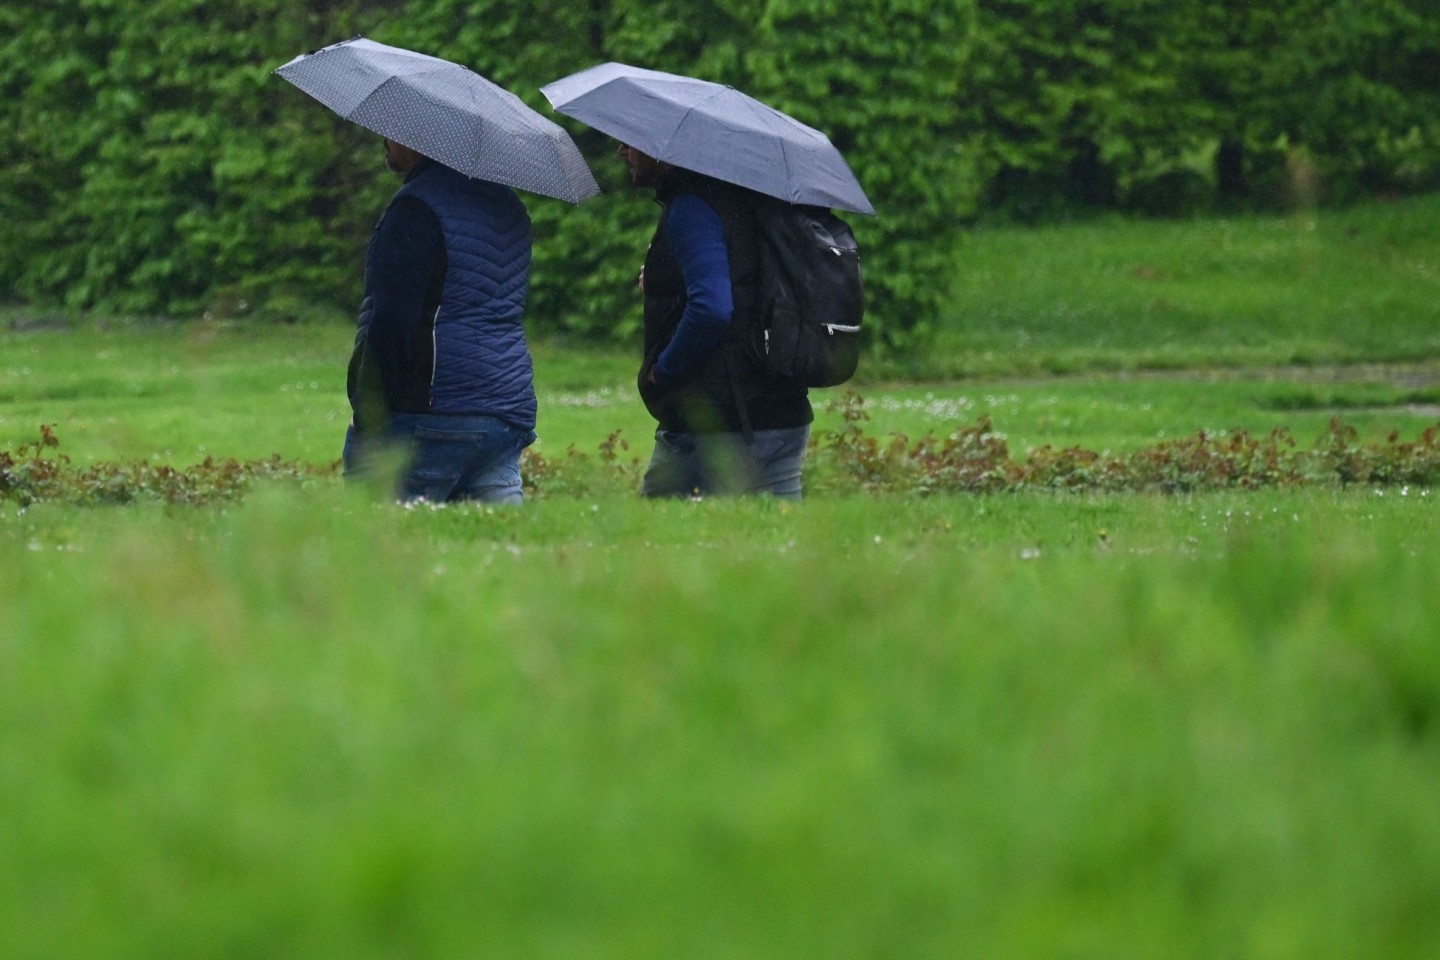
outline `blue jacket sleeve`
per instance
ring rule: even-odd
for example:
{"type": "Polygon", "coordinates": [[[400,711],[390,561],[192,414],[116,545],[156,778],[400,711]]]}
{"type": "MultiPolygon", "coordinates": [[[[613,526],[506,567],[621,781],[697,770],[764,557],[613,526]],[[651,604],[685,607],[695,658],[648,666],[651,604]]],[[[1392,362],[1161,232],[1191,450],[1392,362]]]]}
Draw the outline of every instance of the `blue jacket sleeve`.
{"type": "Polygon", "coordinates": [[[694,194],[680,194],[670,203],[667,214],[667,230],[671,251],[681,271],[686,287],[686,304],[674,336],[655,362],[655,381],[661,385],[682,376],[715,349],[728,330],[733,315],[733,299],[728,252],[722,219],[712,206],[694,194]]]}

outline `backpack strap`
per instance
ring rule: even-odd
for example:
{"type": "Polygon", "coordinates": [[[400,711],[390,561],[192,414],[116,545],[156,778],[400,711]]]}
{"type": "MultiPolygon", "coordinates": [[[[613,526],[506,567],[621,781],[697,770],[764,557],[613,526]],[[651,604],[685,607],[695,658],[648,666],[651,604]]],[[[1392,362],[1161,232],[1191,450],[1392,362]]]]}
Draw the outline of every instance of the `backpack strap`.
{"type": "Polygon", "coordinates": [[[727,376],[741,422],[743,440],[746,446],[754,446],[754,433],[749,415],[748,408],[733,368],[732,351],[728,343],[722,347],[727,376]]]}

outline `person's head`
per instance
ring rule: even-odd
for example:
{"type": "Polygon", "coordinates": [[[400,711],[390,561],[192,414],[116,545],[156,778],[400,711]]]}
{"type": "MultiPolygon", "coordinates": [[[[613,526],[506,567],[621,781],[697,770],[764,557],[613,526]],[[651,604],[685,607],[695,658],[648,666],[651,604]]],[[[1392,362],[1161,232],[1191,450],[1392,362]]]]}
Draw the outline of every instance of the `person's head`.
{"type": "Polygon", "coordinates": [[[652,188],[658,185],[660,179],[666,171],[670,169],[670,165],[657,160],[622,142],[617,151],[628,167],[632,183],[638,187],[652,188]]]}
{"type": "Polygon", "coordinates": [[[384,142],[385,163],[388,169],[392,172],[402,176],[407,175],[424,156],[418,152],[385,137],[384,142]]]}

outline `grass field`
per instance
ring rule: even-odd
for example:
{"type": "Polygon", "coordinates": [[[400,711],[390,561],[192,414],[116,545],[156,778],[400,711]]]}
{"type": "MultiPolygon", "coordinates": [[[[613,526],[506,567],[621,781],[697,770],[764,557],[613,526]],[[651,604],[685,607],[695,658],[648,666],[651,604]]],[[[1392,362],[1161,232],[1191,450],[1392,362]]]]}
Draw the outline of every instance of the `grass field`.
{"type": "MultiPolygon", "coordinates": [[[[0,340],[0,441],[12,445],[35,439],[40,423],[55,424],[65,453],[80,460],[148,458],[182,465],[212,456],[259,458],[274,454],[318,463],[337,459],[348,413],[342,380],[352,331],[324,326],[243,329],[184,327],[55,330],[12,333],[0,340]]],[[[1092,372],[1087,375],[975,377],[929,382],[862,379],[853,386],[867,399],[875,433],[942,434],[987,415],[1019,451],[1038,444],[1124,449],[1199,430],[1245,429],[1259,433],[1284,425],[1308,442],[1336,415],[1373,435],[1399,428],[1409,434],[1440,419],[1439,361],[1345,366],[1092,372]]],[[[536,358],[541,408],[538,450],[550,456],[573,445],[589,452],[616,429],[641,446],[647,442],[654,425],[634,396],[632,358],[617,353],[565,350],[541,344],[536,358]]],[[[841,391],[817,392],[818,431],[839,424],[823,407],[841,391]]]]}
{"type": "Polygon", "coordinates": [[[942,346],[910,365],[918,372],[979,373],[1067,372],[1077,370],[1350,363],[1365,361],[1432,361],[1440,350],[1440,238],[1433,227],[1440,221],[1440,195],[1401,202],[1381,203],[1345,211],[1314,211],[1283,218],[1246,218],[1180,222],[1114,223],[974,233],[962,246],[956,262],[953,315],[942,330],[942,346]]]}
{"type": "MultiPolygon", "coordinates": [[[[1192,495],[819,496],[795,506],[763,501],[647,503],[625,494],[536,497],[521,510],[396,508],[325,480],[255,489],[241,502],[207,508],[0,506],[0,957],[523,957],[1430,958],[1440,947],[1440,522],[1434,489],[1397,486],[1192,495]]],[[[1338,413],[1371,437],[1440,421],[1434,242],[1440,205],[1428,200],[1349,212],[1298,235],[1295,221],[1102,225],[971,236],[961,268],[989,262],[991,280],[957,277],[956,314],[939,339],[949,357],[875,365],[861,384],[877,432],[940,433],[987,415],[1018,452],[1040,443],[1128,450],[1201,429],[1290,429],[1305,440],[1338,413]],[[1237,254],[1195,266],[1193,305],[1250,337],[1227,354],[1218,323],[1152,323],[1124,290],[1182,280],[1154,251],[1203,249],[1222,230],[1237,254]],[[1143,251],[1153,278],[1119,266],[1100,283],[1095,258],[1125,263],[1143,251]],[[1310,244],[1323,269],[1294,279],[1294,243],[1310,244]],[[1064,317],[1081,300],[1114,304],[1108,319],[1064,317]],[[1270,234],[1286,252],[1256,261],[1270,234]],[[1005,336],[1022,319],[1032,340],[1005,336]]],[[[0,450],[52,423],[68,455],[190,464],[208,455],[334,460],[342,424],[347,329],[115,325],[0,333],[0,450]]],[[[648,423],[630,391],[631,357],[539,345],[542,450],[589,449],[617,428],[644,453],[648,423]]]]}

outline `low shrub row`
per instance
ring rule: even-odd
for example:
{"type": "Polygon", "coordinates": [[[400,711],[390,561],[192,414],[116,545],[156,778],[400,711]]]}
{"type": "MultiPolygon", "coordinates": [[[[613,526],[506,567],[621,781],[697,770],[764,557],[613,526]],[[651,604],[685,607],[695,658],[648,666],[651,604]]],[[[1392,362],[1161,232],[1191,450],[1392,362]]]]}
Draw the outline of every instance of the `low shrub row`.
{"type": "MultiPolygon", "coordinates": [[[[1178,494],[1213,491],[1362,485],[1432,487],[1440,484],[1440,423],[1427,429],[1414,441],[1403,441],[1396,432],[1377,442],[1361,440],[1355,428],[1336,418],[1314,444],[1304,448],[1286,428],[1259,437],[1243,430],[1197,434],[1123,454],[1041,446],[1017,459],[987,417],[942,436],[875,435],[867,431],[864,397],[851,391],[835,404],[842,425],[813,436],[807,474],[808,490],[819,495],[874,494],[878,495],[997,494],[1033,491],[1178,494]]],[[[80,468],[58,451],[59,441],[50,427],[42,426],[39,439],[0,454],[0,500],[25,507],[41,501],[87,506],[149,502],[200,506],[240,499],[258,482],[304,483],[331,482],[338,476],[338,464],[307,464],[278,458],[248,461],[209,458],[191,467],[176,467],[144,461],[102,461],[80,468]]],[[[528,494],[542,498],[625,495],[637,489],[644,464],[617,430],[600,443],[594,454],[573,447],[551,458],[528,449],[522,463],[528,494]]]]}
{"type": "Polygon", "coordinates": [[[208,457],[198,465],[179,467],[144,460],[100,461],[84,467],[75,465],[68,456],[57,452],[60,442],[50,425],[41,425],[39,438],[8,451],[0,449],[0,499],[24,508],[40,502],[57,502],[82,506],[124,505],[132,503],[159,502],[174,505],[207,505],[238,500],[258,482],[283,481],[307,483],[337,475],[337,467],[281,460],[278,455],[264,460],[241,461],[208,457]]]}
{"type": "Polygon", "coordinates": [[[1122,455],[1075,447],[1056,449],[1047,445],[1032,449],[1022,458],[1013,457],[1003,436],[987,417],[942,437],[927,435],[914,440],[900,433],[883,439],[864,430],[868,417],[862,397],[852,391],[837,403],[843,424],[816,437],[812,453],[811,490],[826,491],[856,490],[879,493],[997,493],[1033,490],[1176,493],[1312,486],[1391,485],[1433,486],[1440,482],[1440,423],[1425,430],[1416,441],[1404,441],[1393,432],[1380,442],[1362,441],[1354,427],[1332,417],[1328,430],[1310,448],[1302,447],[1288,429],[1280,428],[1261,438],[1243,430],[1214,433],[1205,431],[1122,455]]]}

